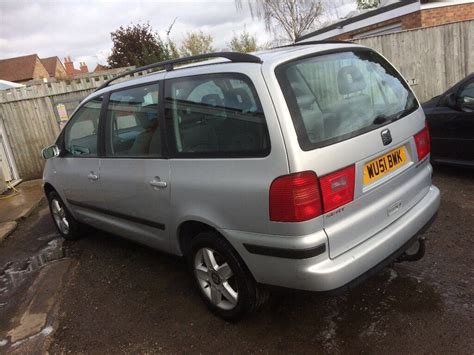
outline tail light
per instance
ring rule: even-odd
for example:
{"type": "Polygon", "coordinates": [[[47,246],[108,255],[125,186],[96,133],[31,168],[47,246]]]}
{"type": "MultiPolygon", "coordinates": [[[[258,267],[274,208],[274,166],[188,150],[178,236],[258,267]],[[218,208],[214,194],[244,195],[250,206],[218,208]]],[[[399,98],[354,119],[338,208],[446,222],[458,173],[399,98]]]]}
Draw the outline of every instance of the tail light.
{"type": "Polygon", "coordinates": [[[420,161],[426,157],[430,152],[430,139],[428,126],[426,122],[425,123],[425,128],[423,129],[414,136],[419,161],[420,161]]]}
{"type": "Polygon", "coordinates": [[[311,219],[333,210],[352,201],[354,197],[355,171],[355,166],[353,165],[320,178],[312,171],[307,171],[299,173],[282,176],[274,180],[270,187],[270,201],[269,205],[270,215],[270,220],[280,222],[299,222],[311,219]]]}
{"type": "Polygon", "coordinates": [[[322,214],[321,198],[318,179],[315,173],[311,171],[282,176],[274,180],[270,187],[269,202],[270,220],[281,222],[299,222],[308,220],[316,217],[322,214]]]}
{"type": "Polygon", "coordinates": [[[352,201],[354,197],[355,173],[355,166],[353,165],[327,175],[320,178],[320,182],[324,208],[324,214],[352,201]]]}

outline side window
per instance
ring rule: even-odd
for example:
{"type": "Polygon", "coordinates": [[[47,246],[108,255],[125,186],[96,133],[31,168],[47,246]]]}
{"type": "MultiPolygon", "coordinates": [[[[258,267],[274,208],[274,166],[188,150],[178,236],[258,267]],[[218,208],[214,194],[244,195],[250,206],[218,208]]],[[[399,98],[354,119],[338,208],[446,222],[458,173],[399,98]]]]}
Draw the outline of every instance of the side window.
{"type": "Polygon", "coordinates": [[[110,96],[107,110],[106,141],[106,156],[127,157],[146,157],[148,156],[161,157],[161,136],[158,115],[158,106],[159,84],[152,84],[114,92],[110,96]]]}
{"type": "Polygon", "coordinates": [[[166,101],[165,108],[168,132],[168,136],[174,138],[174,150],[177,156],[202,157],[214,158],[223,157],[244,157],[263,156],[268,154],[270,146],[265,118],[255,90],[249,78],[239,74],[211,74],[199,76],[166,80],[166,101]]]}
{"type": "Polygon", "coordinates": [[[101,96],[85,103],[75,114],[71,121],[67,126],[65,130],[65,148],[69,155],[78,156],[97,156],[98,133],[99,119],[103,97],[101,96]]]}

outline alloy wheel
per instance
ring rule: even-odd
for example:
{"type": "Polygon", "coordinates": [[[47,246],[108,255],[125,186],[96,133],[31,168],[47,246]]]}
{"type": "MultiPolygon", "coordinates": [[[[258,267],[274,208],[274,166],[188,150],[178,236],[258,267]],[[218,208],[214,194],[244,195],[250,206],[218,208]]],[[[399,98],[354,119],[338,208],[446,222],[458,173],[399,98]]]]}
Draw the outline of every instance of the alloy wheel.
{"type": "Polygon", "coordinates": [[[67,219],[66,212],[64,206],[56,199],[52,199],[51,202],[51,209],[54,221],[59,229],[63,234],[68,234],[69,232],[69,223],[67,219]]]}
{"type": "Polygon", "coordinates": [[[229,265],[219,253],[209,248],[200,248],[195,256],[194,269],[194,273],[202,292],[206,295],[213,304],[218,307],[225,310],[231,310],[237,305],[238,299],[238,289],[234,274],[229,265]]]}

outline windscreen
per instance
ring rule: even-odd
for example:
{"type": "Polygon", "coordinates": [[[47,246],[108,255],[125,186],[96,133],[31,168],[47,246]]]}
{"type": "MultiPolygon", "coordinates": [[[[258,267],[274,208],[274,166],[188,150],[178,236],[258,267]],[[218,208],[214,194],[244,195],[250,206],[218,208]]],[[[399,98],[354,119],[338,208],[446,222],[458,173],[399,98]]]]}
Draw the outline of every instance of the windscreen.
{"type": "Polygon", "coordinates": [[[335,143],[364,133],[403,117],[417,109],[419,105],[407,84],[387,61],[375,52],[368,50],[354,50],[307,57],[282,64],[275,70],[294,123],[300,145],[303,150],[309,150],[335,143]]]}

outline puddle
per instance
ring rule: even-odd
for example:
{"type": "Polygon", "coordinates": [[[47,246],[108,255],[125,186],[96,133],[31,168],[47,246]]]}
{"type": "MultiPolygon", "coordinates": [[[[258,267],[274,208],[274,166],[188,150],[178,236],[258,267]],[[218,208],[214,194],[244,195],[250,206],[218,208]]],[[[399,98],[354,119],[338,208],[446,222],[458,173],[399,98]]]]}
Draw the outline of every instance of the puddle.
{"type": "Polygon", "coordinates": [[[343,296],[328,300],[327,308],[329,312],[324,318],[325,325],[321,334],[320,333],[320,338],[325,349],[329,353],[334,353],[339,351],[338,343],[338,326],[337,322],[339,317],[340,312],[338,303],[340,302],[344,303],[347,299],[343,296]]]}
{"type": "Polygon", "coordinates": [[[389,273],[390,271],[389,277],[387,281],[387,284],[391,283],[391,282],[397,278],[398,278],[398,273],[393,268],[389,268],[389,273]]]}
{"type": "Polygon", "coordinates": [[[40,336],[44,336],[45,337],[49,335],[53,332],[54,328],[50,325],[49,325],[44,328],[38,333],[36,334],[34,334],[24,339],[22,339],[10,345],[13,347],[13,348],[23,344],[26,342],[27,342],[40,336]]]}
{"type": "Polygon", "coordinates": [[[50,241],[35,255],[29,257],[25,260],[15,261],[9,262],[0,269],[0,310],[7,306],[9,299],[8,294],[18,288],[29,276],[31,274],[50,262],[61,259],[71,255],[70,251],[63,244],[65,240],[57,238],[50,241]]]}
{"type": "Polygon", "coordinates": [[[38,237],[37,240],[42,241],[47,241],[57,238],[58,234],[59,233],[51,233],[49,234],[48,234],[38,237]]]}
{"type": "Polygon", "coordinates": [[[53,326],[49,325],[45,327],[41,330],[41,331],[35,334],[29,336],[23,339],[17,341],[13,343],[10,343],[9,340],[5,339],[1,339],[0,342],[0,347],[3,347],[9,345],[9,347],[14,348],[19,346],[34,339],[43,336],[41,337],[46,337],[51,334],[54,330],[53,326]]]}

